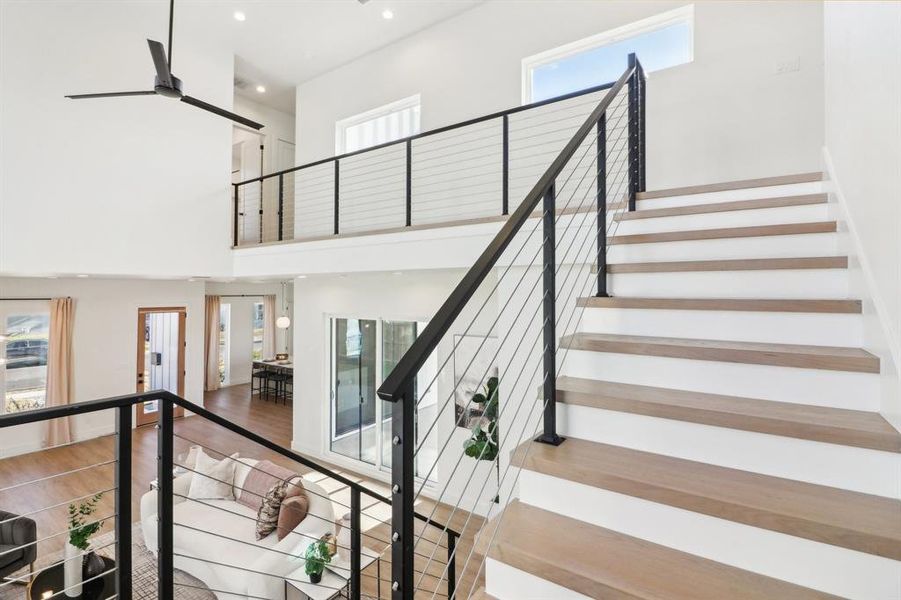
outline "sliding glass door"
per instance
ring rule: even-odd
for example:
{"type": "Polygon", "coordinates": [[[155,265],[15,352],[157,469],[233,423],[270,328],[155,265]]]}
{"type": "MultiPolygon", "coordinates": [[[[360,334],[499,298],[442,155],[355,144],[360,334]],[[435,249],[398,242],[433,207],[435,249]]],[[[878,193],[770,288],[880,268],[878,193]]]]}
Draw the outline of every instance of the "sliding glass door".
{"type": "Polygon", "coordinates": [[[330,447],[333,452],[388,470],[391,463],[391,424],[392,404],[379,400],[375,391],[413,343],[424,324],[413,321],[397,321],[345,318],[332,318],[331,323],[332,340],[331,347],[331,432],[330,447]]]}

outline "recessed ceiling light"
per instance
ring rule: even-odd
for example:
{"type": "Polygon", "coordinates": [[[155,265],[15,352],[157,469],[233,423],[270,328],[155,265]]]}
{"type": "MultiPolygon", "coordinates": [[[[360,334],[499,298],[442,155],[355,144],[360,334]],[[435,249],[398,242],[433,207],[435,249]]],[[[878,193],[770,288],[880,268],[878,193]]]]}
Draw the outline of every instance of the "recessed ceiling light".
{"type": "Polygon", "coordinates": [[[393,271],[393,275],[398,276],[403,274],[402,272],[398,271],[394,272],[393,271]]]}
{"type": "Polygon", "coordinates": [[[297,279],[303,279],[307,278],[307,275],[299,275],[298,274],[297,279]]]}
{"type": "Polygon", "coordinates": [[[87,274],[77,274],[76,277],[79,278],[87,278],[90,276],[87,274]]]}
{"type": "Polygon", "coordinates": [[[234,19],[237,21],[242,22],[246,20],[246,14],[240,11],[235,11],[233,14],[234,19]]]}
{"type": "Polygon", "coordinates": [[[389,20],[393,19],[394,15],[393,11],[390,9],[384,9],[381,14],[384,20],[389,20]]]}
{"type": "Polygon", "coordinates": [[[256,91],[259,93],[265,93],[266,91],[266,90],[265,86],[261,85],[257,85],[256,87],[256,91]]]}

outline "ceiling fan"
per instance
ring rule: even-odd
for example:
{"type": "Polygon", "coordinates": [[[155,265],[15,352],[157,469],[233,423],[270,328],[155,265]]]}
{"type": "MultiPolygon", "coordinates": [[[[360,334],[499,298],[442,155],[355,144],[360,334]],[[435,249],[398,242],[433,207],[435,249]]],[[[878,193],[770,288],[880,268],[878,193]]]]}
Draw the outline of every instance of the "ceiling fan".
{"type": "Polygon", "coordinates": [[[261,129],[264,125],[208,103],[184,94],[182,90],[182,81],[171,74],[173,23],[174,0],[170,0],[168,43],[168,53],[160,42],[148,39],[149,48],[156,72],[154,89],[149,90],[69,95],[65,97],[71,99],[84,99],[131,96],[159,95],[169,98],[175,98],[189,104],[257,130],[261,129]]]}

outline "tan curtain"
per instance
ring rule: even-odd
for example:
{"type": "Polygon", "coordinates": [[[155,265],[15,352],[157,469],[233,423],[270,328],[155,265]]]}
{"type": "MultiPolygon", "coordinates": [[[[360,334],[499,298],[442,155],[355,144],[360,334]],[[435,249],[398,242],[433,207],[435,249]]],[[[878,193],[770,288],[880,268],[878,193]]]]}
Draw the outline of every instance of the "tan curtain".
{"type": "MultiPolygon", "coordinates": [[[[72,298],[55,298],[50,300],[49,339],[47,361],[46,406],[53,407],[68,405],[74,400],[74,377],[72,343],[74,320],[74,304],[72,298]]],[[[55,446],[72,442],[70,421],[67,417],[45,421],[45,446],[55,446]]]]}
{"type": "Polygon", "coordinates": [[[263,334],[263,347],[262,349],[263,359],[274,358],[276,353],[276,321],[277,317],[276,300],[276,295],[266,295],[264,298],[264,312],[263,317],[264,321],[263,334]]]}
{"type": "Polygon", "coordinates": [[[204,346],[205,368],[205,391],[211,391],[218,390],[220,386],[219,365],[220,297],[207,295],[205,299],[205,325],[204,346]]]}

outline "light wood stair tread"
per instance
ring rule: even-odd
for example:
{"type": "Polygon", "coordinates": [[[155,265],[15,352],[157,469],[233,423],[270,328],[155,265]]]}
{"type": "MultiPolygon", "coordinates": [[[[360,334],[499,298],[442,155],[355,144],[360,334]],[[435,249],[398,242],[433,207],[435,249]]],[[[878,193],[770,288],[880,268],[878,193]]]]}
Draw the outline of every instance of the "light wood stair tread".
{"type": "Polygon", "coordinates": [[[796,312],[819,313],[847,313],[856,314],[862,312],[862,304],[860,300],[840,299],[758,299],[736,298],[677,298],[597,297],[580,297],[577,302],[579,307],[594,308],[657,309],[672,310],[750,311],[755,312],[796,312]]]}
{"type": "Polygon", "coordinates": [[[575,482],[744,524],[901,561],[901,500],[894,499],[723,467],[573,438],[556,447],[529,441],[518,448],[514,460],[526,469],[575,482]]]}
{"type": "Polygon", "coordinates": [[[713,213],[797,206],[827,203],[827,195],[823,193],[775,197],[747,200],[722,202],[653,209],[646,209],[624,212],[618,215],[617,220],[633,220],[677,216],[713,213]]]}
{"type": "MultiPolygon", "coordinates": [[[[607,271],[612,274],[621,273],[666,272],[754,270],[827,269],[845,269],[848,265],[848,260],[846,256],[826,256],[824,257],[760,258],[754,259],[726,259],[682,261],[666,261],[608,264],[607,271]]],[[[596,272],[595,264],[592,272],[596,272]]]]}
{"type": "Polygon", "coordinates": [[[722,182],[641,192],[635,195],[637,200],[645,200],[668,197],[744,189],[822,181],[824,177],[821,171],[780,176],[722,182]]]}
{"type": "Polygon", "coordinates": [[[607,244],[612,245],[654,243],[699,240],[756,237],[806,234],[823,233],[832,233],[837,231],[837,225],[835,221],[822,221],[820,222],[808,222],[752,226],[670,231],[649,233],[619,235],[612,237],[608,237],[607,244]]]}
{"type": "Polygon", "coordinates": [[[490,558],[593,598],[647,600],[771,600],[775,598],[810,599],[834,598],[827,594],[709,560],[538,508],[515,500],[495,519],[500,519],[499,533],[489,552],[490,558]]]}
{"type": "Polygon", "coordinates": [[[715,340],[622,335],[597,333],[576,333],[563,337],[560,346],[580,350],[728,362],[871,373],[879,373],[879,358],[862,349],[856,348],[715,340]]]}
{"type": "Polygon", "coordinates": [[[901,453],[901,435],[879,413],[730,396],[691,391],[662,388],[565,376],[557,377],[557,400],[568,404],[728,428],[891,452],[901,453]]]}

